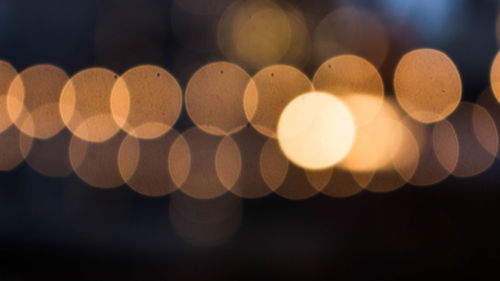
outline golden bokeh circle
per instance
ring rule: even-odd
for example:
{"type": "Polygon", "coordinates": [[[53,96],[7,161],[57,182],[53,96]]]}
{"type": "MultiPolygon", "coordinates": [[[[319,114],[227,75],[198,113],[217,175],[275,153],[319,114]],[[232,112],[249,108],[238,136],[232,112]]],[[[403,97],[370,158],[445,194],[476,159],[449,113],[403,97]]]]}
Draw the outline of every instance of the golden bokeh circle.
{"type": "Polygon", "coordinates": [[[382,79],[377,69],[367,60],[355,55],[341,55],[329,59],[322,64],[316,71],[313,78],[313,85],[315,90],[329,92],[343,99],[353,112],[357,126],[363,125],[368,123],[376,116],[384,101],[384,87],[382,79]],[[370,95],[371,99],[363,98],[370,95]]]}
{"type": "Polygon", "coordinates": [[[47,139],[57,134],[64,126],[59,109],[59,102],[62,89],[69,79],[67,75],[63,70],[56,66],[47,64],[31,66],[18,74],[11,84],[7,97],[8,112],[11,119],[15,124],[23,133],[35,138],[47,139]],[[18,117],[26,112],[30,114],[33,121],[33,126],[24,126],[18,121],[24,119],[18,117]]]}
{"type": "Polygon", "coordinates": [[[171,174],[174,182],[182,192],[194,198],[201,199],[210,199],[218,197],[222,195],[228,191],[239,177],[241,164],[241,156],[234,152],[238,148],[231,136],[216,136],[208,134],[196,127],[194,127],[185,131],[180,135],[181,139],[175,141],[171,148],[168,161],[171,174]],[[190,167],[187,171],[183,167],[190,167]]]}
{"type": "Polygon", "coordinates": [[[119,76],[112,71],[102,68],[90,68],[81,71],[76,74],[67,82],[62,91],[60,99],[59,107],[62,119],[69,130],[76,136],[86,141],[95,142],[103,142],[110,139],[118,132],[120,128],[113,118],[111,110],[110,99],[112,89],[119,76]]]}
{"type": "Polygon", "coordinates": [[[246,87],[251,79],[249,75],[240,67],[234,64],[225,62],[215,62],[202,67],[194,73],[188,83],[185,94],[185,103],[187,112],[192,121],[202,130],[210,134],[219,135],[228,135],[236,132],[242,129],[247,123],[243,105],[243,99],[246,87]]]}
{"type": "Polygon", "coordinates": [[[350,150],[355,139],[355,126],[352,114],[349,109],[341,100],[330,94],[322,92],[311,92],[299,96],[294,99],[286,106],[281,115],[278,124],[277,136],[281,149],[288,158],[297,165],[309,169],[323,169],[332,166],[343,159],[350,150]]]}
{"type": "Polygon", "coordinates": [[[155,139],[138,139],[129,134],[121,143],[118,158],[118,163],[120,174],[129,187],[141,194],[147,196],[156,197],[166,195],[171,193],[177,189],[177,187],[170,176],[168,164],[168,158],[172,144],[180,135],[176,130],[172,129],[167,134],[155,139]]]}
{"type": "Polygon", "coordinates": [[[9,115],[8,111],[7,97],[12,81],[16,78],[17,74],[16,70],[14,68],[10,63],[0,60],[0,133],[4,131],[11,126],[13,122],[9,115]]]}
{"type": "Polygon", "coordinates": [[[279,118],[286,105],[299,95],[312,91],[312,84],[308,77],[299,70],[293,67],[285,65],[272,65],[261,70],[253,76],[245,91],[244,100],[244,105],[245,113],[251,125],[259,132],[269,137],[276,138],[276,131],[279,118]]]}
{"type": "Polygon", "coordinates": [[[494,162],[498,147],[498,134],[497,129],[491,116],[486,109],[479,105],[468,102],[462,102],[455,112],[448,118],[455,129],[459,146],[458,160],[457,165],[452,174],[457,177],[469,177],[477,175],[488,169],[494,162]]]}
{"type": "Polygon", "coordinates": [[[235,61],[242,65],[251,69],[258,69],[266,66],[279,63],[289,50],[292,39],[292,32],[288,16],[284,10],[278,5],[272,1],[266,0],[253,0],[249,1],[237,1],[231,4],[223,13],[219,21],[217,35],[217,40],[219,48],[224,55],[231,61],[235,61]]]}
{"type": "Polygon", "coordinates": [[[462,91],[462,84],[459,72],[451,59],[444,53],[440,51],[432,49],[416,49],[404,55],[399,62],[394,75],[394,88],[397,99],[402,108],[413,118],[424,123],[431,123],[444,119],[456,109],[461,99],[462,91]]]}
{"type": "Polygon", "coordinates": [[[74,135],[72,136],[69,147],[69,157],[71,165],[77,176],[87,184],[99,188],[112,188],[117,187],[125,183],[121,176],[118,165],[118,158],[120,146],[126,135],[125,133],[119,133],[103,142],[93,142],[85,141],[86,137],[81,138],[74,135]]]}
{"type": "Polygon", "coordinates": [[[115,122],[127,132],[135,137],[149,139],[156,138],[166,133],[176,122],[180,114],[182,107],[182,91],[180,86],[174,77],[168,72],[160,67],[151,65],[141,65],[128,70],[117,80],[113,87],[110,100],[111,110],[115,122]]]}

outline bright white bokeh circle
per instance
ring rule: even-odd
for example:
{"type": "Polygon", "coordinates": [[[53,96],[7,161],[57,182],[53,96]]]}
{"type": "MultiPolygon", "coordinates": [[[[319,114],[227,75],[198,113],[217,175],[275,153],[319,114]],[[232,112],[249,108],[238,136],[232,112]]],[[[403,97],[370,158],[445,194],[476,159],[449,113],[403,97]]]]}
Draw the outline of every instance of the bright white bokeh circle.
{"type": "Polygon", "coordinates": [[[297,97],[288,104],[283,111],[279,120],[277,133],[279,142],[281,149],[287,158],[295,164],[304,168],[316,170],[331,167],[343,159],[347,154],[351,148],[355,138],[356,127],[351,113],[349,109],[340,99],[329,93],[323,92],[309,92],[297,97]]]}

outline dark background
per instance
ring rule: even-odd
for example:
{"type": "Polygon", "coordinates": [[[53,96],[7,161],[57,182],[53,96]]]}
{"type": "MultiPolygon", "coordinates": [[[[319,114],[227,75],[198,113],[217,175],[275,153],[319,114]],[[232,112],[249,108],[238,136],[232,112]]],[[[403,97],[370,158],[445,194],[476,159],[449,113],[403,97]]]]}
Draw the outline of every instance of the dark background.
{"type": "MultiPolygon", "coordinates": [[[[118,280],[226,280],[285,279],[308,280],[318,279],[341,280],[469,280],[484,279],[486,274],[500,275],[497,269],[500,259],[500,166],[497,161],[490,169],[476,177],[461,179],[451,177],[437,185],[425,188],[408,186],[387,194],[377,194],[366,191],[347,199],[336,199],[321,195],[302,201],[291,201],[272,195],[256,200],[244,200],[243,224],[234,237],[221,246],[207,249],[191,246],[176,235],[169,221],[169,197],[147,198],[124,186],[111,190],[102,190],[87,186],[74,175],[66,179],[52,179],[36,173],[25,163],[12,171],[0,173],[0,280],[102,280],[106,278],[118,280]]],[[[51,63],[63,68],[70,75],[91,66],[102,66],[119,73],[139,64],[152,63],[163,67],[174,75],[184,89],[191,74],[201,65],[225,58],[216,50],[198,51],[182,46],[172,27],[173,1],[136,0],[105,1],[91,0],[0,0],[0,59],[10,62],[19,71],[34,64],[51,63]]],[[[430,0],[392,0],[360,1],[291,1],[305,11],[322,17],[341,4],[348,3],[364,6],[378,14],[391,29],[389,55],[380,70],[389,91],[395,66],[400,56],[411,49],[426,47],[440,49],[451,57],[461,73],[464,100],[473,101],[489,84],[489,70],[498,48],[495,30],[498,1],[430,0]]],[[[191,124],[184,112],[176,126],[181,132],[191,124]]],[[[311,78],[317,65],[309,64],[301,69],[311,78]]],[[[197,28],[185,30],[196,35],[197,28]]],[[[203,26],[195,21],[192,26],[203,26]]]]}

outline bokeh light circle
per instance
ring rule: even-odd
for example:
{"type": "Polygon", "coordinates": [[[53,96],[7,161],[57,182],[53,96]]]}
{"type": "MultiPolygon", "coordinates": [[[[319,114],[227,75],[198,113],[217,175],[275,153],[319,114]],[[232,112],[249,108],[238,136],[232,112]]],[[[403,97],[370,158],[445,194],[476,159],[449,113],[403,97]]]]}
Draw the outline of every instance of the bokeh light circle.
{"type": "Polygon", "coordinates": [[[176,130],[172,129],[167,134],[155,139],[137,139],[130,135],[125,138],[121,144],[118,156],[118,163],[120,174],[127,184],[130,187],[135,191],[145,196],[156,197],[166,195],[171,193],[177,189],[176,185],[173,181],[170,174],[168,164],[168,158],[172,144],[180,135],[176,130]]]}
{"type": "Polygon", "coordinates": [[[182,91],[176,80],[171,74],[160,67],[151,65],[142,65],[133,68],[125,72],[115,83],[112,90],[110,103],[113,117],[117,124],[121,127],[128,133],[138,138],[144,138],[149,139],[156,138],[164,134],[174,125],[178,118],[182,107],[182,91]]]}
{"type": "Polygon", "coordinates": [[[276,134],[277,124],[281,113],[288,103],[292,101],[295,97],[313,90],[311,82],[308,77],[299,70],[293,67],[285,65],[274,65],[263,69],[253,76],[245,91],[244,100],[244,105],[245,113],[251,125],[259,132],[269,137],[276,138],[276,134]]]}
{"type": "Polygon", "coordinates": [[[302,167],[309,169],[323,169],[332,166],[341,160],[350,150],[355,138],[355,124],[351,113],[349,109],[341,100],[330,94],[322,92],[310,92],[297,97],[288,104],[283,111],[278,123],[278,138],[280,146],[286,156],[293,162],[302,167]]]}
{"type": "Polygon", "coordinates": [[[461,99],[462,91],[462,84],[459,72],[451,59],[444,53],[440,51],[432,49],[417,49],[404,55],[399,62],[394,75],[394,88],[397,99],[402,108],[413,118],[424,123],[431,123],[444,119],[456,109],[461,99]]]}
{"type": "Polygon", "coordinates": [[[13,66],[7,62],[0,60],[0,133],[4,131],[11,126],[13,122],[9,115],[7,109],[8,111],[7,97],[11,84],[16,77],[17,73],[13,66]]]}
{"type": "Polygon", "coordinates": [[[81,71],[76,74],[67,82],[62,91],[59,106],[62,119],[69,130],[76,136],[86,141],[97,142],[103,142],[114,136],[120,128],[113,118],[111,110],[110,99],[112,88],[119,76],[109,70],[102,68],[90,68],[81,71]]]}
{"type": "Polygon", "coordinates": [[[355,119],[357,126],[366,124],[374,118],[383,104],[384,96],[384,88],[382,79],[377,69],[368,61],[358,56],[352,55],[341,55],[329,59],[322,64],[316,71],[313,78],[313,85],[315,90],[329,92],[344,100],[345,103],[350,107],[355,119]],[[372,96],[370,99],[362,98],[366,95],[372,96]]]}
{"type": "Polygon", "coordinates": [[[223,62],[216,62],[204,66],[195,72],[188,83],[185,94],[185,103],[187,112],[192,121],[202,130],[210,134],[219,135],[225,135],[234,133],[242,129],[247,123],[243,105],[243,99],[246,87],[251,79],[249,75],[240,67],[234,64],[223,62]]]}
{"type": "Polygon", "coordinates": [[[62,89],[69,79],[67,75],[63,70],[56,66],[47,64],[31,66],[22,71],[13,81],[9,89],[7,98],[8,112],[11,119],[22,132],[32,137],[43,139],[47,139],[57,134],[64,126],[59,109],[59,101],[62,89]],[[22,119],[20,115],[30,113],[33,123],[28,126],[22,126],[22,119]]]}

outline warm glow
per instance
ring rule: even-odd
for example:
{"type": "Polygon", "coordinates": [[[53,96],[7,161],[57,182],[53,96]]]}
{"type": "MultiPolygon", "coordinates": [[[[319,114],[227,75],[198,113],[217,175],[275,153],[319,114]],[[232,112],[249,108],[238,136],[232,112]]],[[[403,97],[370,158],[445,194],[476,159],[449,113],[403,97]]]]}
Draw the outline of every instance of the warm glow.
{"type": "Polygon", "coordinates": [[[61,69],[52,65],[45,64],[30,67],[21,72],[13,81],[9,89],[7,98],[8,112],[11,120],[14,120],[15,124],[23,133],[36,138],[47,139],[57,134],[64,126],[59,110],[59,100],[62,89],[68,80],[67,74],[61,69]],[[22,124],[22,114],[30,113],[33,122],[32,126],[27,126],[22,124]]]}
{"type": "Polygon", "coordinates": [[[322,64],[317,70],[314,76],[313,81],[314,89],[318,91],[323,91],[331,93],[342,99],[350,108],[353,113],[356,125],[359,126],[369,123],[377,114],[383,104],[384,96],[384,88],[382,79],[376,68],[368,61],[360,57],[352,55],[341,55],[329,59],[322,64]],[[370,97],[368,100],[365,95],[370,97]]]}
{"type": "Polygon", "coordinates": [[[301,94],[312,91],[312,84],[308,77],[299,70],[293,67],[285,65],[275,65],[263,69],[256,74],[246,88],[244,99],[244,105],[245,113],[249,121],[256,130],[269,137],[276,138],[277,124],[281,113],[288,103],[301,94]]]}
{"type": "Polygon", "coordinates": [[[467,102],[462,102],[455,112],[449,118],[456,132],[459,146],[458,162],[453,174],[458,177],[468,177],[480,174],[489,168],[493,164],[498,147],[498,136],[497,129],[491,116],[484,108],[479,105],[467,102]]]}
{"type": "Polygon", "coordinates": [[[413,118],[424,123],[431,123],[444,119],[454,111],[460,102],[462,93],[462,85],[460,75],[453,61],[445,53],[432,49],[418,49],[405,54],[401,59],[396,69],[394,76],[394,88],[397,99],[402,108],[413,118]]]}
{"type": "Polygon", "coordinates": [[[137,139],[130,135],[125,138],[121,144],[118,156],[118,163],[120,174],[125,181],[132,189],[141,194],[147,196],[161,196],[172,193],[177,187],[170,176],[168,158],[172,144],[181,135],[173,129],[166,134],[156,139],[137,139]]]}
{"type": "Polygon", "coordinates": [[[243,98],[247,85],[251,78],[242,68],[234,64],[223,62],[216,62],[204,66],[194,73],[187,86],[185,94],[185,103],[187,112],[192,121],[202,130],[210,134],[219,135],[231,134],[240,130],[247,124],[247,120],[243,106],[243,98]]]}
{"type": "Polygon", "coordinates": [[[178,118],[182,107],[182,91],[176,80],[170,73],[159,67],[151,65],[143,65],[131,69],[124,73],[116,82],[112,90],[110,104],[113,117],[117,124],[121,127],[128,133],[138,138],[145,138],[147,139],[156,138],[164,134],[174,125],[178,118]]]}
{"type": "Polygon", "coordinates": [[[94,142],[102,142],[107,140],[114,136],[120,128],[115,122],[111,111],[110,100],[111,93],[113,86],[118,78],[118,75],[104,68],[90,68],[77,73],[67,82],[62,91],[60,99],[59,107],[62,118],[67,127],[75,135],[83,140],[94,142]]]}
{"type": "Polygon", "coordinates": [[[7,95],[12,82],[16,78],[17,72],[12,66],[12,65],[4,61],[0,61],[0,133],[6,130],[13,122],[8,113],[7,108],[8,110],[7,101],[7,95]]]}
{"type": "Polygon", "coordinates": [[[236,61],[246,67],[253,69],[258,69],[268,65],[279,63],[281,59],[285,56],[290,46],[292,38],[292,32],[289,20],[287,15],[278,5],[271,1],[261,0],[252,0],[250,1],[238,1],[229,6],[221,17],[218,26],[218,33],[217,31],[219,49],[228,59],[236,61]]]}
{"type": "Polygon", "coordinates": [[[310,92],[296,98],[286,106],[278,122],[278,138],[281,148],[286,156],[293,162],[302,167],[309,169],[321,169],[332,166],[343,159],[350,150],[354,140],[355,134],[355,125],[351,112],[341,100],[330,94],[322,92],[310,92]]]}

